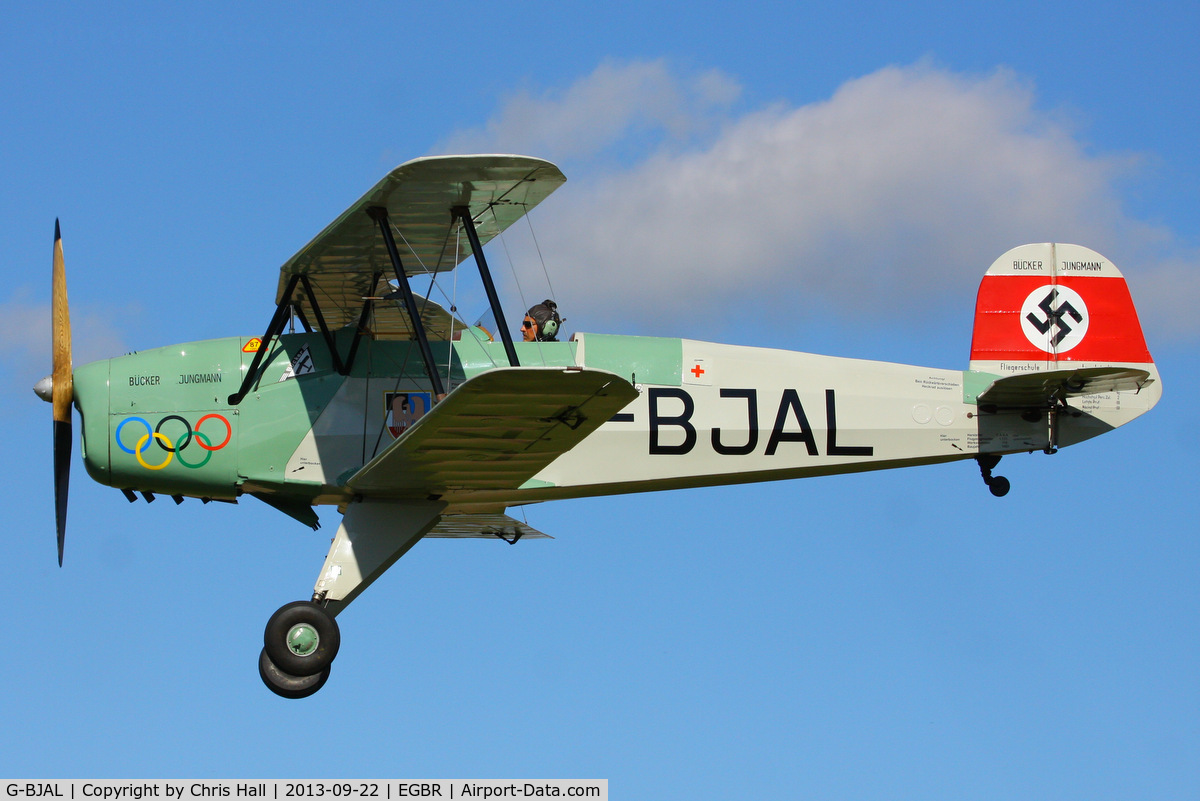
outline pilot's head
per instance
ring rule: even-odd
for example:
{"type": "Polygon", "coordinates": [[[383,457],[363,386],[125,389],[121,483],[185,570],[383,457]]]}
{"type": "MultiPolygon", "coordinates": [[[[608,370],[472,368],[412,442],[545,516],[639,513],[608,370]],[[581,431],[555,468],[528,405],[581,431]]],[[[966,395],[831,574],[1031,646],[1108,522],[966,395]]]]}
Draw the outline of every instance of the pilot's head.
{"type": "Polygon", "coordinates": [[[522,326],[523,341],[556,341],[556,336],[563,321],[557,311],[557,304],[549,298],[541,303],[534,305],[527,311],[522,326]]]}

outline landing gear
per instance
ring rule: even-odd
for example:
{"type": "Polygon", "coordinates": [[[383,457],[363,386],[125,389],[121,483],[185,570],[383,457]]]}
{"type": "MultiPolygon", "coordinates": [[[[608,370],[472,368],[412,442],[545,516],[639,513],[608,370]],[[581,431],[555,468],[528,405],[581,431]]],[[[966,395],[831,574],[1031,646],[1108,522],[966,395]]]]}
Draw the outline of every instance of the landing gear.
{"type": "Polygon", "coordinates": [[[312,602],[301,601],[287,604],[275,612],[268,621],[264,634],[264,647],[259,660],[260,675],[267,687],[277,694],[289,698],[302,698],[316,692],[328,678],[331,664],[340,646],[340,633],[334,617],[322,607],[312,602]]]}
{"type": "Polygon", "coordinates": [[[992,470],[1000,463],[1001,456],[992,454],[986,454],[976,457],[984,482],[995,497],[1004,497],[1009,491],[1011,486],[1009,480],[1002,476],[992,476],[992,470]]]}
{"type": "Polygon", "coordinates": [[[271,660],[264,648],[260,653],[259,662],[259,673],[265,685],[274,693],[284,698],[295,699],[303,698],[311,695],[318,691],[326,682],[330,674],[330,667],[326,668],[316,675],[299,677],[281,671],[271,660]]]}

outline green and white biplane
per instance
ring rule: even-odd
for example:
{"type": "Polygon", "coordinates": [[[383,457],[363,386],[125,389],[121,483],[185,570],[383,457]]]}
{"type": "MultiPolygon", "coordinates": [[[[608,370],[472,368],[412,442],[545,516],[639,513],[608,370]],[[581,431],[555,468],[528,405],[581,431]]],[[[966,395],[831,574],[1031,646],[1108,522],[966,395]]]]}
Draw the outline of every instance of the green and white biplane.
{"type": "Polygon", "coordinates": [[[62,564],[74,405],[81,415],[83,463],[93,480],[120,489],[130,501],[158,496],[232,502],[247,494],[316,529],[315,505],[336,505],[343,517],[309,599],[285,605],[268,620],[259,662],[263,682],[280,696],[299,698],[323,686],[341,642],[335,617],[420,539],[428,537],[536,538],[546,536],[506,513],[513,506],[565,498],[794,478],[973,459],[994,495],[1006,494],[1009,482],[992,472],[1003,453],[1056,449],[1108,431],[1150,410],[1162,393],[1125,281],[1112,262],[1082,246],[1048,243],[1016,247],[990,266],[979,291],[969,368],[964,372],[676,339],[578,333],[569,341],[513,342],[481,248],[566,181],[556,165],[529,157],[486,155],[418,159],[397,167],[282,266],[272,319],[263,333],[158,348],[73,368],[61,244],[56,223],[53,290],[54,372],[35,389],[53,404],[58,555],[62,564]],[[411,290],[410,277],[452,270],[473,255],[497,325],[500,341],[411,290]],[[304,332],[284,333],[295,319],[304,332]]]}

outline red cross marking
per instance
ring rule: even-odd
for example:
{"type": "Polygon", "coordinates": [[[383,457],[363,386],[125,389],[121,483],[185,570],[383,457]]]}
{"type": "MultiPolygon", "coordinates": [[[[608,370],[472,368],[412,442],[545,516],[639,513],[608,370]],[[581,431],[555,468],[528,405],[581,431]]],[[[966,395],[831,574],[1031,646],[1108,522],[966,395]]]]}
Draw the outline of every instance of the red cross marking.
{"type": "Polygon", "coordinates": [[[692,372],[697,379],[706,372],[698,363],[688,372],[692,372]]]}

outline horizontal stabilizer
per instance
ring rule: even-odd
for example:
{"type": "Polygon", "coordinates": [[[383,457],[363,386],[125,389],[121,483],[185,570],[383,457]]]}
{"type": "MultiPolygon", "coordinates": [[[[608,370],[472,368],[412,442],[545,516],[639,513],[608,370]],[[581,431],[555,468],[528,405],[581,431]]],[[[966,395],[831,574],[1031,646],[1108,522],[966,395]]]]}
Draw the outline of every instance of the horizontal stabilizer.
{"type": "Polygon", "coordinates": [[[608,371],[578,368],[502,368],[487,371],[464,382],[401,435],[395,442],[345,482],[348,488],[366,497],[419,498],[461,491],[513,490],[521,486],[565,452],[570,450],[638,396],[631,383],[608,371]]]}
{"type": "Polygon", "coordinates": [[[1017,374],[995,380],[977,398],[978,405],[1000,408],[1043,408],[1071,397],[1125,391],[1138,391],[1151,381],[1149,371],[1120,367],[1098,367],[1017,374]]]}
{"type": "Polygon", "coordinates": [[[512,543],[519,539],[548,539],[552,537],[507,515],[501,514],[451,514],[442,516],[436,526],[423,536],[427,538],[500,538],[512,543]]]}

